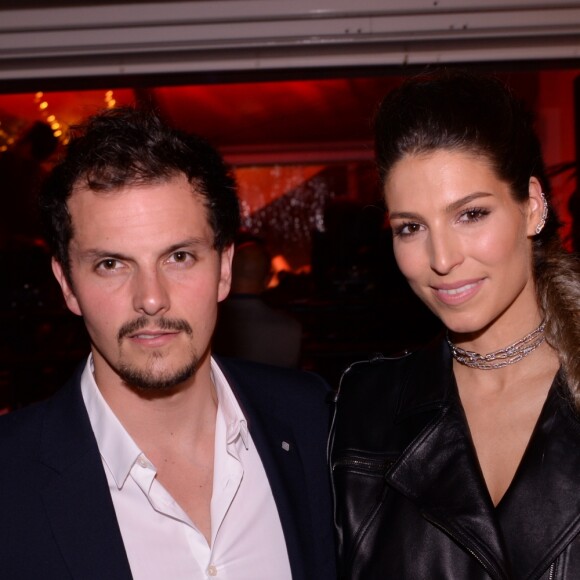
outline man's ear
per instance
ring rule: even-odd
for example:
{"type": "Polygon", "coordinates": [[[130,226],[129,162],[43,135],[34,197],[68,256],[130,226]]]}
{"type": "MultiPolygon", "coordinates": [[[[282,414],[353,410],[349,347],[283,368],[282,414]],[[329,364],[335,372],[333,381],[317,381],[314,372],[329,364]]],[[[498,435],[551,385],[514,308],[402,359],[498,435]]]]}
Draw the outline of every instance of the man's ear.
{"type": "Polygon", "coordinates": [[[531,177],[529,183],[529,196],[528,205],[527,228],[527,235],[532,236],[536,235],[536,229],[542,221],[542,217],[544,213],[545,203],[545,199],[543,196],[541,183],[539,181],[536,177],[531,177]]]}
{"type": "Polygon", "coordinates": [[[234,252],[234,245],[232,244],[222,251],[220,257],[221,262],[220,267],[221,269],[218,290],[218,302],[223,301],[229,293],[231,287],[232,271],[232,263],[234,252]]]}
{"type": "Polygon", "coordinates": [[[51,263],[53,273],[61,288],[67,307],[76,315],[83,316],[78,302],[61,264],[53,256],[51,263]]]}

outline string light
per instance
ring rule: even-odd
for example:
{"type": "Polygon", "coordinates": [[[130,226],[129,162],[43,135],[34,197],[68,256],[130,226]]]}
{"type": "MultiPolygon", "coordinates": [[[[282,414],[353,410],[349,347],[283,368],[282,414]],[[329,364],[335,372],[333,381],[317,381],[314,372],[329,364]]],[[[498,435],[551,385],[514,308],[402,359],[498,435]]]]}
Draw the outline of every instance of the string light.
{"type": "Polygon", "coordinates": [[[1,129],[0,130],[0,142],[3,141],[5,142],[0,146],[0,152],[3,152],[8,150],[10,146],[14,143],[15,139],[11,136],[5,131],[1,129]]]}
{"type": "Polygon", "coordinates": [[[6,144],[8,137],[8,135],[2,126],[2,122],[0,120],[0,143],[2,143],[0,146],[0,153],[5,151],[9,148],[6,144]]]}
{"type": "MultiPolygon", "coordinates": [[[[58,118],[50,109],[50,97],[39,91],[34,94],[34,101],[37,107],[42,120],[49,125],[54,135],[62,144],[66,145],[69,140],[69,136],[68,125],[58,118]]],[[[12,144],[16,141],[16,135],[12,134],[5,129],[0,121],[0,153],[9,149],[12,144]]],[[[105,107],[109,109],[115,108],[117,104],[113,90],[106,90],[104,97],[105,107]]]]}
{"type": "Polygon", "coordinates": [[[115,107],[116,105],[116,101],[113,96],[113,92],[112,90],[108,90],[105,94],[105,103],[107,108],[110,109],[115,107]]]}
{"type": "Polygon", "coordinates": [[[49,103],[43,92],[38,91],[35,95],[34,99],[46,123],[51,127],[54,137],[61,140],[65,145],[68,141],[68,137],[64,136],[61,123],[57,119],[56,115],[52,113],[48,114],[49,103]]]}

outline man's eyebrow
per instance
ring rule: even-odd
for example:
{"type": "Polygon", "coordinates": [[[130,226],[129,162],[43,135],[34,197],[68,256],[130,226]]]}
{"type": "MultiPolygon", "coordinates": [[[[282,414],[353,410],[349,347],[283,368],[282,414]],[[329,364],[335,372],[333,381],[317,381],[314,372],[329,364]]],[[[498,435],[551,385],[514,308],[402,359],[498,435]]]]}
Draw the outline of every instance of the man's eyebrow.
{"type": "Polygon", "coordinates": [[[202,237],[192,237],[173,244],[161,253],[166,254],[174,252],[184,248],[198,247],[213,248],[213,241],[202,237]]]}
{"type": "MultiPolygon", "coordinates": [[[[445,213],[453,213],[462,207],[478,199],[492,196],[492,194],[487,192],[475,192],[454,201],[445,207],[445,213]]],[[[389,212],[389,219],[396,219],[419,220],[423,218],[420,214],[412,212],[389,212]]]]}
{"type": "Polygon", "coordinates": [[[130,259],[129,256],[116,252],[109,252],[103,249],[93,248],[83,251],[79,252],[80,258],[84,260],[112,259],[123,260],[130,259]]]}
{"type": "MultiPolygon", "coordinates": [[[[119,252],[109,251],[105,248],[90,248],[79,253],[81,258],[85,260],[111,259],[124,260],[132,260],[131,256],[119,252]]],[[[170,254],[176,251],[186,248],[202,247],[209,248],[213,247],[212,242],[202,237],[192,237],[180,241],[164,249],[160,253],[160,255],[170,254]]]]}

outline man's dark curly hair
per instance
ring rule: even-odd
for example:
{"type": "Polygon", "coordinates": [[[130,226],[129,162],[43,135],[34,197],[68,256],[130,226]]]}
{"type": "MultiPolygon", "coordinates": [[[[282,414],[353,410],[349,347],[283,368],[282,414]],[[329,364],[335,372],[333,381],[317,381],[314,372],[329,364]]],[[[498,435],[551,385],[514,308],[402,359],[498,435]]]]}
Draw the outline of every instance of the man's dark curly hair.
{"type": "Polygon", "coordinates": [[[75,189],[84,188],[97,192],[111,192],[127,186],[142,185],[162,182],[183,174],[191,184],[192,191],[204,198],[210,224],[214,233],[214,247],[220,251],[232,244],[240,224],[239,207],[234,178],[219,153],[202,138],[172,128],[164,123],[156,112],[129,107],[124,107],[103,111],[88,119],[86,123],[73,128],[64,159],[55,167],[46,181],[40,195],[40,209],[47,241],[55,258],[62,266],[70,282],[69,245],[75,229],[66,203],[75,189]]]}

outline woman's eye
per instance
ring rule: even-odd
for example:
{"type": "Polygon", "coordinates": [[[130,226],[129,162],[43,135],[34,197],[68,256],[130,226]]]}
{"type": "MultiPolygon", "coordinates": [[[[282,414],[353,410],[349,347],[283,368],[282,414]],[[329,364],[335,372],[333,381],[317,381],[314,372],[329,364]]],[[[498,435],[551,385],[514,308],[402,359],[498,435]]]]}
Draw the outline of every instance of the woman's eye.
{"type": "Polygon", "coordinates": [[[393,229],[393,233],[396,238],[398,236],[405,237],[411,236],[417,233],[421,230],[421,225],[417,223],[413,223],[409,222],[410,223],[404,223],[397,226],[393,229]]]}
{"type": "Polygon", "coordinates": [[[459,221],[472,222],[476,222],[483,218],[489,214],[489,210],[482,208],[470,208],[461,213],[459,221]]]}

